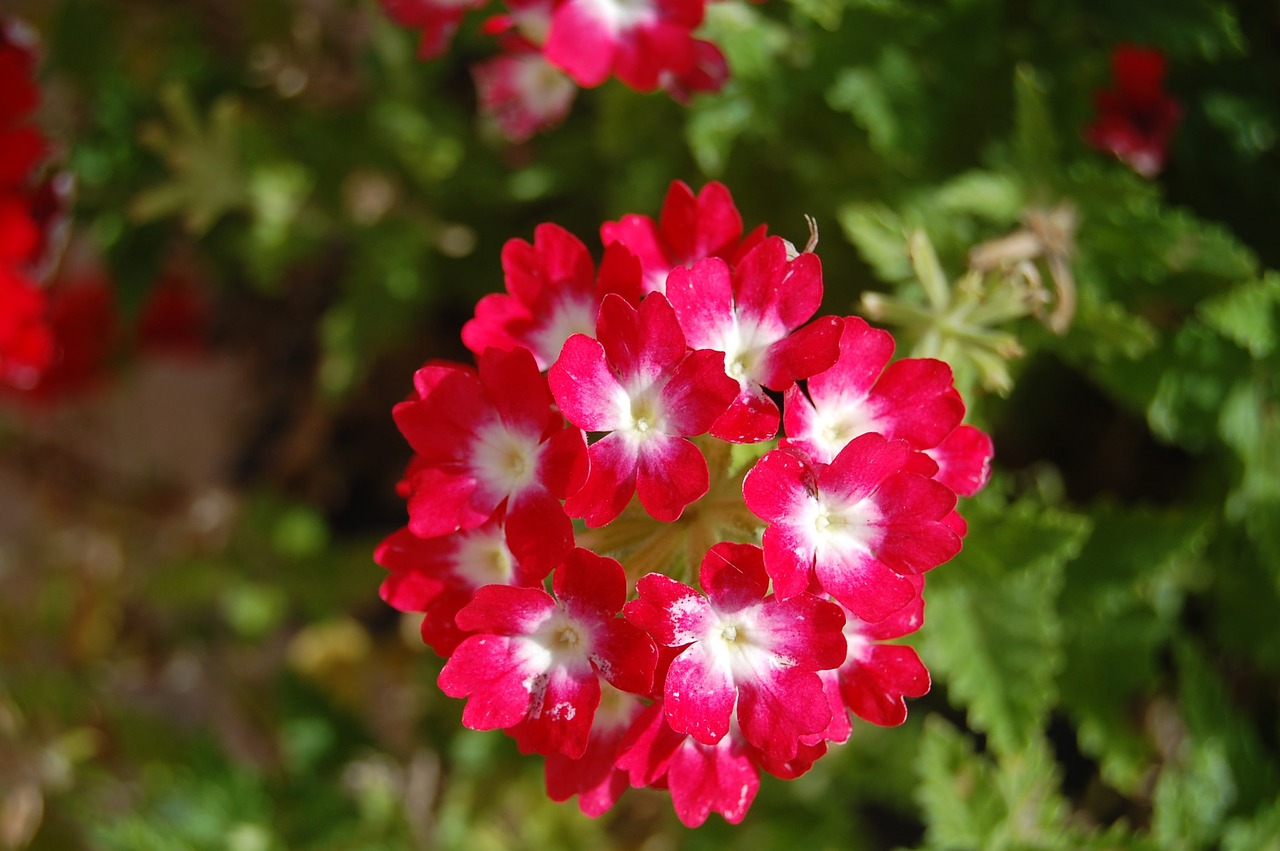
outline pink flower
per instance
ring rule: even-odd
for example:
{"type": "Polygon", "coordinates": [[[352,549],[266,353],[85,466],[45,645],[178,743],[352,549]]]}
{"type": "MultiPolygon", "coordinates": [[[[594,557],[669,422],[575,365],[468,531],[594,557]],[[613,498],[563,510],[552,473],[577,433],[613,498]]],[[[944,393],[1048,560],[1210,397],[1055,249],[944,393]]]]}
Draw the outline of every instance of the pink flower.
{"type": "Polygon", "coordinates": [[[729,79],[729,69],[724,55],[715,43],[695,38],[694,43],[695,60],[693,67],[682,73],[666,72],[660,80],[660,85],[673,99],[682,104],[688,104],[696,92],[718,92],[729,79]]]}
{"type": "Polygon", "coordinates": [[[686,827],[697,827],[704,823],[711,812],[719,812],[730,824],[737,824],[745,817],[759,788],[759,769],[753,757],[753,750],[738,730],[732,730],[713,745],[703,744],[690,735],[674,731],[668,723],[663,702],[659,701],[646,708],[627,738],[627,746],[616,765],[627,772],[634,787],[661,786],[669,788],[676,814],[686,827]]]}
{"type": "Polygon", "coordinates": [[[511,549],[520,561],[545,559],[572,545],[572,526],[559,501],[584,476],[585,444],[580,430],[566,426],[553,405],[545,380],[527,349],[502,352],[492,348],[479,356],[478,372],[457,364],[427,364],[415,374],[416,398],[399,404],[392,410],[396,423],[418,456],[409,485],[409,529],[418,537],[429,538],[479,526],[502,510],[511,549]]]}
{"type": "Polygon", "coordinates": [[[602,84],[611,73],[636,91],[653,91],[666,73],[685,75],[696,63],[697,51],[692,33],[703,21],[704,0],[564,0],[554,8],[544,49],[548,61],[561,68],[581,86],[590,88],[602,84]]]}
{"type": "Polygon", "coordinates": [[[839,346],[840,356],[830,368],[808,379],[806,393],[796,386],[787,391],[784,402],[785,445],[801,448],[815,463],[829,463],[854,438],[873,431],[889,439],[904,439],[916,451],[936,447],[958,427],[966,409],[954,387],[951,369],[944,362],[932,359],[907,358],[889,364],[895,346],[890,333],[872,328],[859,317],[846,317],[839,346]]]}
{"type": "Polygon", "coordinates": [[[777,436],[780,411],[763,389],[782,391],[794,386],[796,380],[828,369],[838,356],[842,320],[827,316],[802,329],[796,330],[816,312],[822,301],[821,265],[816,255],[808,252],[788,261],[785,241],[773,236],[750,250],[731,272],[725,261],[714,257],[701,260],[690,269],[679,267],[672,270],[665,289],[691,347],[724,352],[726,373],[739,382],[739,396],[711,428],[711,435],[735,443],[759,442],[777,436]]]}
{"type": "Polygon", "coordinates": [[[639,263],[623,246],[615,245],[606,250],[597,278],[592,260],[583,242],[556,224],[541,224],[535,230],[533,244],[514,238],[505,244],[501,255],[507,293],[485,295],[477,304],[475,317],[462,328],[463,343],[478,355],[491,346],[508,351],[522,346],[532,352],[540,369],[545,371],[558,357],[565,341],[575,333],[593,335],[603,297],[610,292],[618,293],[635,305],[640,302],[639,263]]]}
{"type": "Polygon", "coordinates": [[[690,352],[669,302],[660,293],[645,297],[638,310],[616,294],[604,298],[597,326],[597,339],[580,334],[570,337],[548,375],[554,399],[570,422],[589,432],[606,432],[589,447],[590,472],[581,489],[569,495],[564,507],[570,516],[581,517],[594,529],[615,519],[635,493],[650,516],[665,522],[676,520],[688,504],[705,494],[710,483],[705,458],[687,437],[705,433],[738,394],[738,383],[724,374],[722,353],[703,350],[690,352]]]}
{"type": "Polygon", "coordinates": [[[380,0],[384,12],[397,23],[403,26],[422,29],[422,35],[419,48],[419,57],[425,59],[438,57],[448,48],[463,16],[470,10],[481,8],[488,0],[380,0]]]}
{"type": "MultiPolygon", "coordinates": [[[[984,432],[970,425],[959,425],[937,446],[925,449],[922,454],[932,463],[932,470],[923,465],[913,463],[912,467],[915,471],[931,477],[950,488],[960,496],[972,496],[984,487],[990,476],[990,466],[994,451],[991,437],[984,432]]],[[[913,461],[920,459],[918,454],[913,461]]]]}
{"type": "Polygon", "coordinates": [[[863,621],[878,622],[906,606],[916,594],[909,575],[922,573],[953,557],[961,548],[961,539],[946,522],[956,503],[955,493],[939,483],[903,469],[912,453],[907,443],[871,433],[855,438],[828,464],[816,464],[796,449],[779,449],[766,454],[745,477],[742,493],[749,509],[768,523],[763,540],[766,564],[778,596],[788,598],[806,591],[813,580],[863,621]]]}
{"type": "Polygon", "coordinates": [[[617,762],[623,751],[627,735],[645,707],[637,696],[615,689],[606,682],[601,684],[601,700],[594,719],[586,748],[581,757],[574,759],[559,753],[547,754],[545,764],[545,778],[548,795],[553,801],[564,801],[577,794],[581,812],[592,817],[599,816],[612,807],[629,785],[627,772],[617,766],[617,762]]]}
{"type": "MultiPolygon", "coordinates": [[[[844,633],[847,644],[847,654],[844,664],[834,671],[822,672],[833,707],[833,721],[825,738],[838,742],[847,740],[850,730],[848,711],[867,721],[882,726],[897,726],[905,721],[907,713],[904,697],[920,697],[928,693],[931,685],[929,673],[913,648],[905,645],[882,643],[917,631],[923,623],[924,600],[918,593],[911,603],[879,623],[866,623],[847,611],[844,633]]],[[[912,577],[919,592],[923,590],[924,577],[912,577]]]]}
{"type": "MultiPolygon", "coordinates": [[[[405,527],[385,539],[373,554],[375,562],[390,572],[380,588],[381,598],[398,611],[423,612],[422,633],[424,641],[442,656],[449,656],[466,635],[455,623],[456,614],[471,601],[479,588],[491,584],[537,587],[555,565],[535,558],[519,562],[507,544],[505,532],[500,521],[492,520],[481,526],[449,535],[426,539],[419,538],[405,527]]],[[[553,556],[557,565],[567,554],[570,547],[557,541],[557,547],[540,550],[538,554],[553,556]]]]}
{"type": "Polygon", "coordinates": [[[473,66],[472,71],[478,94],[481,114],[495,121],[503,136],[512,143],[523,143],[536,134],[560,124],[568,114],[578,89],[572,80],[550,63],[536,47],[520,39],[508,39],[502,55],[473,66]]]}
{"type": "Polygon", "coordinates": [[[473,599],[456,617],[458,628],[474,633],[458,646],[439,675],[439,687],[451,697],[468,697],[462,722],[471,729],[507,729],[524,752],[559,753],[578,759],[586,752],[596,711],[601,699],[600,677],[624,692],[643,693],[650,688],[657,656],[653,644],[643,632],[616,616],[626,597],[626,580],[620,563],[576,548],[553,574],[554,598],[541,589],[491,585],[480,588],[473,599]]]}
{"type": "MultiPolygon", "coordinates": [[[[743,222],[727,188],[719,182],[708,183],[695,197],[688,184],[674,180],[668,190],[658,222],[646,215],[628,214],[616,222],[606,222],[599,231],[604,245],[619,241],[639,258],[643,271],[644,292],[664,292],[668,273],[677,266],[690,266],[707,257],[716,256],[732,264],[734,258],[748,246],[742,246],[743,222]]],[[[748,239],[749,245],[763,238],[763,227],[748,239]]]]}
{"type": "Polygon", "coordinates": [[[707,553],[700,570],[700,581],[708,596],[662,574],[647,574],[636,583],[639,597],[625,606],[626,618],[649,633],[659,645],[681,649],[667,671],[663,691],[666,719],[674,731],[687,733],[703,745],[717,745],[729,731],[731,718],[735,718],[747,742],[774,758],[785,761],[796,757],[801,737],[825,729],[831,716],[817,671],[836,667],[844,660],[843,614],[831,603],[802,592],[786,600],[766,594],[769,582],[760,547],[720,542],[707,553]]]}
{"type": "Polygon", "coordinates": [[[1085,140],[1095,148],[1109,152],[1144,177],[1154,177],[1162,170],[1167,160],[1169,143],[1182,115],[1182,105],[1164,91],[1163,82],[1166,71],[1166,61],[1160,50],[1123,44],[1116,47],[1111,58],[1115,88],[1097,92],[1095,96],[1096,119],[1085,129],[1085,140]]]}

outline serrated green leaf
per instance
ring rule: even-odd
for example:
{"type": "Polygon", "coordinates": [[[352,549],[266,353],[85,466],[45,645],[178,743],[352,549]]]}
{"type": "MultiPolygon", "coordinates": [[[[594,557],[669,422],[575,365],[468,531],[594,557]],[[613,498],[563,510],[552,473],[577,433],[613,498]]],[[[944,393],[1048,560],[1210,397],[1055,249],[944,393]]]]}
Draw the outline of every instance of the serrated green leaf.
{"type": "Polygon", "coordinates": [[[1215,828],[1232,803],[1247,812],[1274,801],[1280,793],[1280,775],[1267,747],[1259,738],[1255,726],[1241,713],[1228,693],[1218,671],[1221,666],[1214,666],[1199,648],[1186,639],[1175,644],[1179,683],[1178,688],[1179,707],[1187,728],[1190,766],[1186,782],[1195,785],[1215,777],[1223,788],[1220,802],[1211,809],[1212,793],[1201,790],[1197,794],[1210,795],[1198,817],[1206,829],[1215,828]],[[1225,773],[1226,780],[1218,776],[1225,773]]]}
{"type": "Polygon", "coordinates": [[[686,126],[686,136],[691,152],[702,170],[709,175],[716,176],[722,173],[726,167],[730,153],[737,139],[752,126],[755,113],[751,101],[746,98],[736,96],[731,92],[713,100],[709,99],[702,105],[693,108],[686,126]]]}
{"type": "Polygon", "coordinates": [[[1018,169],[1032,185],[1042,192],[1051,185],[1060,169],[1058,163],[1057,136],[1047,108],[1045,91],[1033,68],[1025,64],[1018,66],[1015,72],[1015,133],[1014,150],[1018,169]]]}
{"type": "Polygon", "coordinates": [[[1076,554],[1089,532],[1088,519],[1025,502],[1005,506],[996,497],[977,502],[965,514],[970,523],[969,544],[953,561],[929,575],[928,619],[922,632],[924,661],[946,682],[951,697],[967,709],[971,726],[987,734],[996,753],[1018,752],[1037,736],[1057,698],[1055,680],[1062,663],[1061,628],[1056,606],[1064,562],[1076,554]]]}
{"type": "Polygon", "coordinates": [[[1235,819],[1230,822],[1223,834],[1222,851],[1280,851],[1280,800],[1268,807],[1262,810],[1251,819],[1235,819]]]}
{"type": "Polygon", "coordinates": [[[1249,357],[1239,348],[1227,342],[1199,322],[1189,322],[1177,333],[1171,345],[1162,347],[1158,355],[1164,368],[1147,413],[1149,423],[1156,435],[1195,450],[1201,449],[1211,442],[1218,432],[1220,413],[1229,393],[1241,375],[1248,374],[1251,364],[1249,357]]]}
{"type": "Polygon", "coordinates": [[[843,206],[838,213],[838,219],[847,237],[855,246],[864,260],[873,268],[878,278],[889,283],[910,279],[913,274],[907,246],[908,227],[896,212],[884,205],[859,203],[843,206]]]}
{"type": "Polygon", "coordinates": [[[1239,285],[1227,293],[1204,302],[1200,307],[1199,313],[1208,326],[1247,350],[1256,358],[1263,358],[1275,351],[1277,340],[1277,308],[1280,304],[1280,273],[1271,271],[1259,279],[1239,285]]]}
{"type": "Polygon", "coordinates": [[[1099,761],[1103,778],[1116,789],[1136,794],[1154,758],[1151,744],[1140,724],[1144,701],[1156,692],[1160,682],[1159,657],[1172,633],[1207,537],[1206,521],[1179,511],[1162,512],[1152,509],[1127,509],[1103,503],[1094,513],[1093,533],[1078,557],[1067,566],[1060,609],[1063,620],[1066,661],[1060,681],[1061,704],[1077,726],[1080,749],[1099,761]]]}
{"type": "Polygon", "coordinates": [[[1069,809],[1059,793],[1058,767],[1044,738],[1033,738],[1020,753],[1004,755],[994,763],[989,756],[976,754],[972,742],[942,718],[933,715],[927,720],[917,765],[922,780],[916,796],[926,816],[926,843],[935,848],[1035,849],[1078,848],[1078,837],[1067,835],[1065,821],[1069,809]]]}
{"type": "Polygon", "coordinates": [[[962,174],[939,187],[934,195],[934,200],[945,214],[972,215],[998,222],[1015,221],[1025,207],[1025,199],[1019,184],[1009,176],[993,172],[973,170],[962,174]]]}
{"type": "Polygon", "coordinates": [[[1217,833],[1227,810],[1236,795],[1230,768],[1220,743],[1210,740],[1187,745],[1177,764],[1164,765],[1154,793],[1154,810],[1152,818],[1152,834],[1161,847],[1173,850],[1203,848],[1217,833]]]}
{"type": "Polygon", "coordinates": [[[963,734],[941,717],[931,716],[927,720],[917,763],[921,779],[917,799],[926,816],[927,840],[935,847],[974,848],[986,847],[986,840],[1000,826],[1006,814],[994,781],[995,769],[988,760],[978,757],[963,734]]]}
{"type": "Polygon", "coordinates": [[[928,140],[924,136],[926,129],[920,122],[907,120],[907,116],[918,114],[924,88],[917,63],[900,47],[892,45],[883,48],[874,66],[847,68],[839,73],[826,95],[828,105],[836,111],[849,113],[866,132],[868,144],[875,153],[900,170],[909,171],[914,169],[928,140]]]}

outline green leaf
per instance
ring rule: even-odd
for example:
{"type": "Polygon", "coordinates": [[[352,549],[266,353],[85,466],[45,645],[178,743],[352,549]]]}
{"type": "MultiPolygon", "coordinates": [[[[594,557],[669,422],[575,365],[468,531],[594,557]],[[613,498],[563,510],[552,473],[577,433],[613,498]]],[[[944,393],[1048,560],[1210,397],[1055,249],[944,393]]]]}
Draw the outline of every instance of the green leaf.
{"type": "Polygon", "coordinates": [[[1176,764],[1167,765],[1163,768],[1154,793],[1154,810],[1152,818],[1152,836],[1164,848],[1173,850],[1202,848],[1216,836],[1227,809],[1234,799],[1235,791],[1229,766],[1220,743],[1210,740],[1186,745],[1176,764]]]}
{"type": "Polygon", "coordinates": [[[926,720],[925,732],[917,763],[921,779],[917,799],[926,817],[927,841],[936,847],[975,848],[987,847],[986,840],[1003,823],[1006,813],[994,781],[995,767],[987,760],[976,755],[971,742],[958,730],[939,716],[931,716],[926,720]]]}
{"type": "Polygon", "coordinates": [[[1197,817],[1206,829],[1215,828],[1230,804],[1247,812],[1274,801],[1280,793],[1280,776],[1271,749],[1259,738],[1257,729],[1229,694],[1219,672],[1229,667],[1226,660],[1209,660],[1201,649],[1186,639],[1175,644],[1178,675],[1178,699],[1188,735],[1188,764],[1185,781],[1175,781],[1195,785],[1217,776],[1221,790],[1216,795],[1203,788],[1196,793],[1209,798],[1198,806],[1201,811],[1197,817]]]}
{"type": "Polygon", "coordinates": [[[1196,572],[1208,533],[1207,522],[1183,511],[1161,511],[1143,508],[1128,509],[1104,503],[1095,510],[1093,534],[1079,555],[1068,567],[1061,599],[1066,663],[1060,680],[1061,704],[1076,724],[1080,749],[1099,761],[1103,778],[1122,792],[1138,793],[1154,757],[1151,744],[1140,724],[1144,705],[1161,686],[1160,657],[1176,626],[1188,586],[1197,583],[1196,572]]]}
{"type": "Polygon", "coordinates": [[[1060,171],[1057,137],[1046,103],[1046,94],[1033,68],[1024,64],[1017,67],[1014,80],[1015,100],[1015,124],[1014,151],[1018,170],[1038,192],[1045,192],[1055,181],[1055,177],[1060,171]]]}
{"type": "Polygon", "coordinates": [[[927,844],[937,848],[1023,849],[1078,848],[1079,837],[1068,836],[1065,821],[1069,808],[1061,796],[1057,765],[1044,738],[1033,738],[1020,753],[1003,755],[994,763],[989,756],[976,754],[972,742],[942,718],[934,715],[927,719],[917,765],[922,780],[916,796],[925,814],[927,844]]]}
{"type": "Polygon", "coordinates": [[[1230,822],[1223,834],[1222,851],[1280,851],[1280,800],[1260,812],[1251,819],[1237,819],[1230,822]]]}
{"type": "Polygon", "coordinates": [[[880,280],[891,283],[910,279],[913,275],[907,244],[908,227],[898,214],[884,204],[851,203],[838,210],[838,219],[847,237],[858,250],[863,259],[871,266],[880,280]]]}
{"type": "Polygon", "coordinates": [[[1275,351],[1277,340],[1277,321],[1276,309],[1280,304],[1280,273],[1269,271],[1262,278],[1239,285],[1227,293],[1203,302],[1200,307],[1199,312],[1205,323],[1226,338],[1246,349],[1256,358],[1265,357],[1275,351]]]}
{"type": "Polygon", "coordinates": [[[965,513],[970,525],[967,547],[951,562],[930,574],[928,585],[928,619],[922,632],[924,661],[946,682],[950,696],[967,710],[970,725],[988,735],[995,752],[1006,755],[1023,749],[1038,734],[1057,699],[1055,680],[1062,664],[1061,627],[1056,607],[1064,562],[1077,554],[1089,531],[1088,519],[1025,502],[1005,506],[997,496],[975,502],[965,513]]]}
{"type": "Polygon", "coordinates": [[[1016,221],[1025,206],[1025,197],[1019,184],[1007,175],[988,171],[972,170],[953,178],[936,190],[934,200],[942,213],[949,215],[971,215],[1000,223],[1016,221]]]}
{"type": "Polygon", "coordinates": [[[916,168],[928,142],[926,135],[927,129],[921,122],[908,120],[908,116],[924,114],[922,93],[925,89],[917,64],[902,48],[891,45],[883,49],[875,65],[843,69],[826,93],[827,104],[836,111],[849,113],[867,133],[867,140],[872,150],[898,169],[908,172],[916,168]]]}

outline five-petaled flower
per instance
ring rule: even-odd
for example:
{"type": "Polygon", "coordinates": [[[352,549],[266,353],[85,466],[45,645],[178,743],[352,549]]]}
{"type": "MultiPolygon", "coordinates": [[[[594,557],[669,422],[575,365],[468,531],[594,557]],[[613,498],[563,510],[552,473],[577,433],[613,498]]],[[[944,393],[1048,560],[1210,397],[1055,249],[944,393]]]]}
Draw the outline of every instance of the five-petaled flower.
{"type": "Polygon", "coordinates": [[[644,299],[637,310],[615,293],[604,298],[597,326],[598,339],[579,334],[570,337],[548,375],[554,399],[570,422],[590,432],[607,433],[589,447],[589,474],[581,489],[568,497],[564,506],[570,515],[584,518],[588,526],[600,527],[617,517],[635,493],[652,518],[669,522],[677,519],[687,505],[708,492],[709,480],[706,459],[688,437],[706,433],[738,394],[738,383],[724,373],[724,353],[705,349],[690,351],[670,303],[657,292],[644,299]]]}
{"type": "Polygon", "coordinates": [[[458,628],[474,633],[457,647],[439,675],[440,688],[451,697],[468,697],[462,722],[473,729],[507,729],[524,751],[581,758],[587,749],[601,693],[600,678],[625,692],[647,693],[658,657],[653,643],[640,630],[618,617],[628,589],[621,564],[582,549],[573,550],[553,575],[554,598],[540,588],[485,585],[456,616],[458,628]]]}

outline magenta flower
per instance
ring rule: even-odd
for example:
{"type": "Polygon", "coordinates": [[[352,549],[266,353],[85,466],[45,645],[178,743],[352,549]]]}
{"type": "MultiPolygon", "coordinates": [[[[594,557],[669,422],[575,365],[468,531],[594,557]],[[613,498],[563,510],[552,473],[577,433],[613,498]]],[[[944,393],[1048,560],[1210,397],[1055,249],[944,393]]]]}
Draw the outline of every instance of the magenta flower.
{"type": "Polygon", "coordinates": [[[1159,50],[1123,44],[1116,47],[1111,58],[1115,88],[1097,92],[1095,97],[1096,119],[1085,129],[1085,139],[1092,147],[1109,152],[1142,176],[1152,178],[1162,170],[1167,160],[1170,141],[1182,115],[1182,105],[1164,90],[1165,58],[1159,50]]]}
{"type": "Polygon", "coordinates": [[[559,500],[582,480],[586,450],[582,432],[567,426],[553,405],[545,380],[527,349],[502,352],[492,348],[480,356],[478,372],[460,365],[428,364],[415,374],[417,398],[398,404],[392,412],[397,424],[418,456],[409,485],[409,530],[419,537],[430,538],[480,526],[502,510],[510,546],[521,561],[552,558],[572,544],[572,526],[559,500]]]}
{"type": "MultiPolygon", "coordinates": [[[[730,262],[742,249],[743,222],[727,188],[718,182],[709,183],[695,196],[688,185],[680,181],[673,181],[666,196],[658,223],[647,215],[628,214],[616,222],[606,222],[600,229],[601,240],[606,245],[619,241],[639,258],[643,271],[643,287],[646,292],[664,292],[668,273],[677,266],[689,267],[703,258],[715,256],[730,262]]],[[[750,245],[764,236],[762,227],[749,238],[750,245]]]]}
{"type": "Polygon", "coordinates": [[[612,74],[629,87],[642,92],[655,90],[665,74],[684,74],[695,65],[697,53],[692,32],[702,23],[705,0],[563,0],[554,9],[544,47],[547,60],[564,70],[579,85],[589,88],[600,85],[612,74]]]}
{"type": "Polygon", "coordinates": [[[795,381],[829,369],[839,355],[842,320],[828,316],[799,329],[819,309],[823,292],[820,263],[816,255],[808,252],[788,261],[786,243],[774,236],[753,247],[732,270],[723,260],[713,257],[699,261],[690,269],[676,267],[667,279],[666,291],[690,346],[724,352],[726,373],[738,382],[740,392],[730,408],[711,426],[712,435],[735,444],[769,440],[777,435],[780,415],[776,405],[763,390],[783,391],[794,386],[795,381]]]}
{"type": "Polygon", "coordinates": [[[469,698],[463,712],[463,724],[475,730],[506,729],[524,752],[559,753],[578,759],[585,753],[601,696],[600,677],[621,690],[643,694],[650,688],[657,655],[653,644],[644,633],[617,616],[626,597],[626,580],[620,563],[585,550],[575,548],[553,575],[554,598],[541,589],[495,585],[483,586],[455,618],[460,629],[474,633],[458,646],[439,675],[439,685],[448,696],[469,698]]]}
{"type": "MultiPolygon", "coordinates": [[[[507,544],[504,530],[498,520],[491,520],[482,526],[445,536],[421,539],[405,528],[389,536],[374,552],[374,561],[390,572],[380,588],[381,598],[398,611],[425,613],[421,628],[424,641],[443,657],[449,656],[466,635],[455,623],[455,615],[471,601],[479,588],[491,584],[538,586],[555,565],[544,561],[535,566],[517,561],[507,544]]],[[[571,548],[558,541],[558,547],[542,554],[553,555],[558,565],[571,548]]]]}
{"type": "Polygon", "coordinates": [[[828,464],[816,464],[796,449],[779,449],[766,454],[745,477],[742,493],[749,509],[769,524],[763,538],[766,565],[778,596],[788,598],[805,592],[813,580],[863,621],[878,622],[906,606],[916,594],[908,575],[922,573],[952,558],[961,548],[961,539],[945,521],[955,508],[956,495],[944,485],[903,469],[912,453],[907,443],[871,433],[855,438],[828,464]]]}
{"type": "Polygon", "coordinates": [[[597,326],[598,340],[581,334],[570,337],[548,375],[554,399],[570,422],[587,431],[607,433],[589,447],[590,470],[584,486],[567,498],[564,509],[573,517],[583,517],[589,527],[598,527],[615,519],[635,493],[650,516],[668,522],[677,519],[688,504],[705,494],[709,485],[707,461],[687,437],[704,434],[738,394],[737,383],[724,374],[722,353],[703,350],[690,352],[669,301],[658,293],[645,298],[637,310],[616,294],[604,298],[597,326]]]}
{"type": "Polygon", "coordinates": [[[592,817],[599,816],[612,807],[629,785],[627,772],[617,765],[625,745],[627,736],[645,706],[637,696],[617,689],[604,682],[601,686],[601,700],[595,716],[586,748],[582,755],[575,759],[560,753],[547,754],[545,762],[545,779],[548,796],[555,801],[564,801],[577,794],[581,812],[592,817]]]}
{"type": "Polygon", "coordinates": [[[808,379],[806,395],[797,385],[787,391],[784,401],[785,445],[801,448],[814,462],[828,464],[852,439],[874,431],[887,439],[904,439],[915,450],[926,450],[937,446],[958,427],[966,409],[954,387],[951,368],[935,359],[907,358],[889,364],[895,345],[889,332],[872,328],[858,316],[844,319],[839,345],[839,357],[829,369],[808,379]]]}
{"type": "Polygon", "coordinates": [[[780,761],[795,757],[802,736],[825,729],[831,719],[818,671],[838,666],[844,660],[843,615],[835,605],[805,592],[784,600],[767,594],[768,578],[759,546],[722,543],[711,548],[701,566],[700,581],[708,596],[662,574],[647,574],[636,583],[639,596],[623,609],[628,620],[647,631],[659,645],[682,649],[669,665],[663,690],[667,719],[672,728],[710,746],[720,742],[729,731],[731,718],[735,718],[747,741],[780,761]]]}
{"type": "Polygon", "coordinates": [[[564,342],[575,333],[594,335],[600,306],[606,293],[617,293],[636,305],[640,299],[640,272],[637,260],[621,245],[607,248],[597,277],[592,259],[582,241],[557,225],[543,224],[536,227],[533,244],[514,238],[504,245],[502,255],[506,293],[485,295],[477,304],[475,317],[466,323],[462,331],[463,343],[477,355],[491,346],[506,351],[523,347],[531,351],[543,372],[559,357],[564,342]]]}
{"type": "Polygon", "coordinates": [[[697,827],[704,823],[711,812],[719,812],[730,824],[737,824],[745,817],[759,788],[759,769],[753,758],[753,750],[739,731],[733,730],[713,745],[703,744],[688,734],[675,732],[669,725],[662,700],[645,709],[628,737],[629,745],[617,762],[618,767],[627,771],[632,787],[641,787],[662,785],[669,789],[676,814],[686,827],[697,827]]]}
{"type": "Polygon", "coordinates": [[[539,49],[518,37],[504,40],[505,53],[473,66],[472,75],[476,85],[481,115],[490,118],[509,142],[522,143],[538,133],[559,125],[568,114],[578,90],[577,86],[562,72],[547,61],[539,49]]]}
{"type": "MultiPolygon", "coordinates": [[[[918,595],[907,606],[879,623],[867,623],[848,612],[844,629],[847,646],[846,660],[836,671],[823,674],[835,681],[840,701],[835,707],[846,708],[862,719],[881,726],[897,726],[905,721],[907,713],[904,697],[920,697],[928,693],[931,686],[929,673],[913,648],[905,645],[882,643],[917,631],[924,622],[924,598],[918,595]]],[[[915,577],[919,591],[923,591],[924,577],[915,577]]],[[[840,742],[844,738],[831,738],[840,742]]]]}
{"type": "Polygon", "coordinates": [[[661,86],[673,99],[682,104],[688,104],[695,93],[706,92],[716,92],[723,88],[729,77],[729,70],[726,59],[719,47],[710,41],[694,39],[694,64],[686,71],[679,73],[668,71],[661,76],[659,82],[661,86]]]}
{"type": "Polygon", "coordinates": [[[985,486],[989,478],[994,449],[990,435],[970,425],[959,425],[939,445],[927,449],[913,458],[912,470],[930,476],[948,487],[960,496],[972,496],[985,486]],[[914,463],[923,455],[930,461],[932,466],[914,463]]]}

